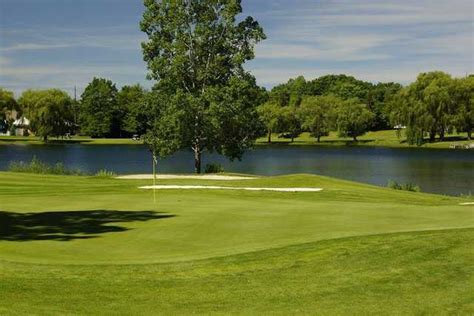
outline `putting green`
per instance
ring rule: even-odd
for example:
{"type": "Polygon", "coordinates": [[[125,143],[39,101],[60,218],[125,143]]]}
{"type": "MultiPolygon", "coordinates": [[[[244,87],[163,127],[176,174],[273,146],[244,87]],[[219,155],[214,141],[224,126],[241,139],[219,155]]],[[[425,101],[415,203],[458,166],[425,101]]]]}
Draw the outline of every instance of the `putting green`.
{"type": "MultiPolygon", "coordinates": [[[[149,184],[150,180],[124,180],[87,177],[46,176],[0,172],[0,315],[129,315],[250,314],[393,315],[474,314],[474,251],[474,207],[471,199],[405,192],[317,176],[301,175],[251,179],[251,187],[270,188],[325,188],[320,192],[284,192],[225,190],[164,190],[156,192],[157,204],[153,204],[153,191],[137,189],[149,184]]],[[[159,185],[188,186],[224,186],[247,187],[250,180],[223,181],[192,179],[161,179],[159,185]]]]}
{"type": "MultiPolygon", "coordinates": [[[[465,199],[399,191],[316,176],[300,175],[252,179],[252,187],[304,187],[325,188],[320,192],[257,192],[218,190],[169,190],[156,192],[157,204],[153,204],[153,193],[137,187],[151,184],[146,180],[126,180],[0,173],[0,247],[1,259],[16,262],[50,264],[142,264],[185,261],[232,255],[317,241],[357,236],[416,231],[474,227],[474,207],[461,206],[465,199]]],[[[223,181],[189,179],[185,180],[160,180],[160,184],[177,185],[222,185],[223,181]]],[[[246,187],[248,181],[233,181],[225,182],[226,186],[246,187]]]]}

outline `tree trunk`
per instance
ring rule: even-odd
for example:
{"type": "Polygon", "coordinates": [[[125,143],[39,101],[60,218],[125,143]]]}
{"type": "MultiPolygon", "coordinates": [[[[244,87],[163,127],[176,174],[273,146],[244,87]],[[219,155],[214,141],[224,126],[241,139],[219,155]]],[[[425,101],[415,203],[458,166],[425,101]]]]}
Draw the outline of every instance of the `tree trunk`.
{"type": "Polygon", "coordinates": [[[353,141],[355,142],[359,141],[357,139],[357,136],[353,136],[353,141]]]}
{"type": "Polygon", "coordinates": [[[429,136],[430,142],[434,142],[435,140],[436,135],[436,131],[431,131],[429,136]]]}
{"type": "Polygon", "coordinates": [[[270,129],[268,132],[268,143],[271,143],[272,142],[271,138],[272,134],[272,132],[270,129]]]}
{"type": "Polygon", "coordinates": [[[195,149],[194,147],[194,151],[195,169],[195,173],[197,174],[201,174],[201,150],[199,146],[200,145],[196,145],[195,149]]]}
{"type": "Polygon", "coordinates": [[[317,138],[317,142],[320,143],[320,138],[322,137],[318,135],[317,138]]]}
{"type": "Polygon", "coordinates": [[[46,142],[48,141],[48,136],[46,135],[43,136],[43,141],[46,142]]]}
{"type": "Polygon", "coordinates": [[[472,138],[472,131],[470,130],[468,130],[467,133],[468,140],[471,140],[472,138]]]}
{"type": "Polygon", "coordinates": [[[444,141],[445,135],[445,131],[444,127],[443,127],[440,132],[440,140],[443,141],[444,141]]]}
{"type": "Polygon", "coordinates": [[[294,134],[292,134],[291,137],[291,141],[293,144],[294,140],[294,134]]]}

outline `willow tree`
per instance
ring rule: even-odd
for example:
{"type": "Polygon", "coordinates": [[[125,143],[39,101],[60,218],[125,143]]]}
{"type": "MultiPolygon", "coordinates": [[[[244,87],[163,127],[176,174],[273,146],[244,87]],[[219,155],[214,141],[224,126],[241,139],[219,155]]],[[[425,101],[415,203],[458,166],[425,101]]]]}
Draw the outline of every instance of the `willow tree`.
{"type": "Polygon", "coordinates": [[[0,87],[0,132],[5,128],[9,127],[8,120],[12,118],[8,115],[13,111],[17,111],[19,110],[18,105],[15,99],[14,95],[12,91],[6,90],[0,87]]]}
{"type": "Polygon", "coordinates": [[[47,142],[49,136],[55,136],[57,137],[65,135],[70,129],[72,125],[73,119],[71,108],[72,100],[66,92],[58,89],[49,89],[45,90],[28,90],[24,91],[18,101],[20,106],[30,121],[30,127],[36,135],[42,137],[45,142],[47,142]]]}
{"type": "Polygon", "coordinates": [[[469,140],[473,139],[472,138],[472,134],[474,129],[474,77],[470,76],[465,78],[455,79],[453,82],[452,93],[451,93],[456,109],[456,113],[454,119],[455,126],[458,132],[466,132],[469,140]]]}
{"type": "Polygon", "coordinates": [[[178,149],[192,148],[194,155],[196,173],[201,173],[201,158],[204,151],[216,151],[231,159],[240,159],[246,149],[251,146],[258,135],[258,117],[256,111],[256,106],[260,100],[261,91],[256,84],[254,77],[243,69],[244,63],[254,58],[254,45],[265,38],[263,30],[252,17],[237,19],[242,12],[241,0],[144,0],[145,10],[141,24],[141,29],[148,36],[148,40],[142,43],[143,54],[149,70],[148,78],[157,81],[153,89],[159,96],[160,106],[168,109],[161,109],[157,125],[161,127],[152,133],[162,140],[179,144],[178,149]],[[168,122],[178,122],[180,126],[173,129],[180,132],[172,135],[161,135],[161,130],[169,130],[162,125],[173,124],[168,122]]]}

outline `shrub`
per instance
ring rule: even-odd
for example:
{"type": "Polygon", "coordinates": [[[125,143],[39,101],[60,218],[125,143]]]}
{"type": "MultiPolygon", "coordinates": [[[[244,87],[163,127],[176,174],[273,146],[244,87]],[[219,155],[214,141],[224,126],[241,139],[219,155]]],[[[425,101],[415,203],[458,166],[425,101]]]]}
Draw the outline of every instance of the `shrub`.
{"type": "Polygon", "coordinates": [[[415,192],[420,192],[421,190],[419,186],[415,184],[411,183],[401,184],[393,180],[390,180],[388,183],[388,187],[393,189],[400,190],[415,192]]]}
{"type": "Polygon", "coordinates": [[[205,168],[205,173],[209,174],[210,173],[222,173],[224,172],[224,168],[220,164],[216,163],[211,163],[213,164],[207,164],[205,168]]]}
{"type": "Polygon", "coordinates": [[[69,175],[85,175],[82,171],[74,169],[68,169],[61,163],[57,163],[53,165],[50,165],[38,159],[34,156],[30,162],[26,163],[22,161],[15,161],[10,163],[8,167],[8,171],[15,172],[27,173],[42,174],[69,175]]]}
{"type": "Polygon", "coordinates": [[[107,178],[115,177],[116,175],[116,173],[115,172],[104,169],[100,169],[94,176],[96,177],[107,178]]]}

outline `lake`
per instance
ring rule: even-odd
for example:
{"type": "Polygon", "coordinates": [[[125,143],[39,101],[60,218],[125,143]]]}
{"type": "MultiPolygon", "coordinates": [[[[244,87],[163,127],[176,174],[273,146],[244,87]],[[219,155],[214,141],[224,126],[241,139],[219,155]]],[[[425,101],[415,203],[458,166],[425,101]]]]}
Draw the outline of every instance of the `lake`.
{"type": "MultiPolygon", "coordinates": [[[[242,161],[230,162],[215,154],[204,154],[203,159],[203,167],[207,163],[213,162],[222,163],[226,172],[233,172],[263,175],[276,175],[296,173],[312,173],[384,186],[391,180],[406,183],[410,182],[419,185],[423,191],[451,195],[474,194],[474,151],[464,150],[406,149],[393,148],[290,146],[259,146],[245,155],[242,161]]],[[[112,170],[119,174],[151,173],[151,159],[146,147],[137,145],[76,145],[16,145],[0,146],[0,170],[6,170],[10,161],[30,161],[33,156],[50,163],[62,162],[65,166],[89,172],[95,172],[101,169],[112,170]]],[[[193,158],[191,152],[180,152],[160,162],[158,167],[159,173],[186,173],[193,172],[193,158]]]]}

